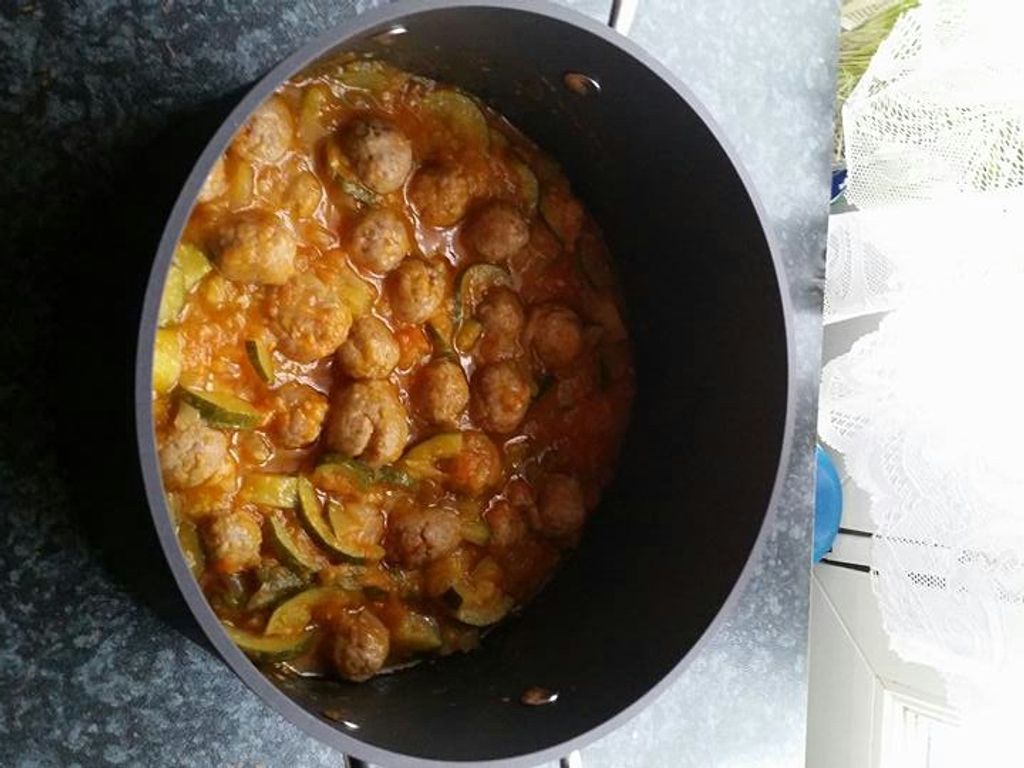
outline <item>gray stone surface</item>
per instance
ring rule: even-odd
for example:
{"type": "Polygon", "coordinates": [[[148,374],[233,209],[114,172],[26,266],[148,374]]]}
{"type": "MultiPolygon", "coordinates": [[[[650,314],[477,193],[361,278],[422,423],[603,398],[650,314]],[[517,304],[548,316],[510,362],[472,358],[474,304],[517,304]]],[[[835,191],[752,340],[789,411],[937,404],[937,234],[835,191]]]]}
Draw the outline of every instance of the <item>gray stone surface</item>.
{"type": "Polygon", "coordinates": [[[813,450],[821,338],[820,289],[823,282],[834,64],[838,24],[838,4],[784,0],[709,2],[702,0],[643,0],[631,36],[666,63],[708,105],[747,168],[760,195],[784,259],[793,304],[796,366],[796,436],[781,502],[774,511],[768,541],[734,612],[689,668],[659,700],[626,726],[583,751],[587,768],[686,768],[702,766],[785,767],[803,765],[806,723],[807,631],[813,476],[813,450]]]}
{"type": "MultiPolygon", "coordinates": [[[[376,2],[185,2],[181,0],[87,0],[78,4],[24,0],[0,4],[0,206],[4,221],[0,298],[0,415],[0,766],[339,766],[340,756],[303,735],[262,704],[194,636],[195,628],[173,593],[149,527],[137,476],[130,420],[130,371],[137,302],[151,253],[150,225],[162,219],[195,151],[239,88],[313,35],[376,2]],[[146,198],[131,185],[141,178],[163,191],[146,198]],[[126,226],[105,218],[112,213],[128,214],[126,226]]],[[[783,252],[796,315],[797,435],[783,497],[773,514],[768,544],[736,609],[677,684],[636,720],[584,751],[589,766],[801,766],[806,712],[806,642],[812,489],[812,446],[820,336],[819,316],[831,116],[831,83],[837,21],[836,4],[799,0],[643,0],[633,36],[682,77],[711,108],[752,174],[783,252]]],[[[604,2],[568,3],[603,18],[604,2]]]]}

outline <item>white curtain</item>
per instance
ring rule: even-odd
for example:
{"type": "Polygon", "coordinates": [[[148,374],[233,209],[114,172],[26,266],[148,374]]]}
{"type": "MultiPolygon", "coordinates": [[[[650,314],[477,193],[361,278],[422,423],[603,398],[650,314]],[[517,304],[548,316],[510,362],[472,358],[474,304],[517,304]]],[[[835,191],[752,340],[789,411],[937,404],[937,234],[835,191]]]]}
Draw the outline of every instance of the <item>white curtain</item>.
{"type": "Polygon", "coordinates": [[[1024,47],[1020,43],[1024,13],[1018,3],[999,0],[926,0],[899,21],[844,108],[844,134],[849,170],[848,199],[861,210],[831,217],[825,296],[825,323],[885,311],[878,329],[823,369],[819,430],[822,439],[843,454],[852,479],[869,494],[876,531],[872,555],[876,590],[893,649],[905,659],[934,666],[947,680],[950,698],[964,714],[964,761],[986,766],[1021,765],[1017,732],[1024,694],[1024,47]]]}

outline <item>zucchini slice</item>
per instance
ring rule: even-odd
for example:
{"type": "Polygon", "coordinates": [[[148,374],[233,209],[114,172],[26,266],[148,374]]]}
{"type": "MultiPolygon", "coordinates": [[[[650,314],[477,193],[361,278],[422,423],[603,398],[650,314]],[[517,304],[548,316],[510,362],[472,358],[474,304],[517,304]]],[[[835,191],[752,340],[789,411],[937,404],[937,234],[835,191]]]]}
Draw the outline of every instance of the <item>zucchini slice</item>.
{"type": "Polygon", "coordinates": [[[325,130],[322,120],[324,109],[332,95],[329,87],[322,83],[314,83],[303,90],[299,108],[298,133],[301,138],[309,144],[313,144],[324,134],[325,130]]]}
{"type": "Polygon", "coordinates": [[[514,159],[510,164],[517,182],[517,189],[520,200],[528,212],[532,213],[537,209],[539,198],[539,183],[536,176],[526,163],[514,159]]]}
{"type": "Polygon", "coordinates": [[[358,562],[383,560],[385,552],[382,546],[371,538],[369,526],[372,521],[370,516],[380,514],[371,508],[355,502],[344,505],[332,498],[327,504],[327,514],[333,533],[333,548],[342,555],[358,562]]]}
{"type": "Polygon", "coordinates": [[[437,598],[443,595],[466,578],[469,571],[469,554],[465,548],[460,548],[445,556],[428,564],[424,570],[423,588],[425,593],[428,597],[437,598]]]}
{"type": "Polygon", "coordinates": [[[490,132],[486,118],[478,105],[470,96],[452,89],[440,89],[432,92],[424,98],[423,105],[454,137],[466,145],[486,150],[490,142],[490,132]]]}
{"type": "Polygon", "coordinates": [[[240,573],[232,573],[230,574],[221,574],[219,580],[219,587],[213,599],[231,611],[241,610],[247,602],[248,594],[247,586],[240,573]]]}
{"type": "Polygon", "coordinates": [[[263,414],[248,402],[228,393],[203,391],[189,388],[181,388],[181,398],[197,410],[204,419],[212,425],[235,428],[251,428],[260,424],[264,418],[263,414]]]}
{"type": "Polygon", "coordinates": [[[464,319],[455,337],[455,344],[458,350],[464,353],[470,353],[483,333],[483,325],[476,319],[470,318],[464,319]]]}
{"type": "Polygon", "coordinates": [[[374,481],[374,470],[364,463],[338,453],[327,453],[322,456],[314,471],[313,478],[315,485],[326,490],[337,492],[349,492],[366,490],[374,481]]]}
{"type": "Polygon", "coordinates": [[[342,493],[363,491],[375,484],[380,484],[409,489],[416,486],[416,478],[402,468],[393,465],[385,466],[375,470],[363,462],[337,453],[328,453],[323,456],[314,471],[312,478],[313,484],[317,487],[329,491],[342,493]]]}
{"type": "Polygon", "coordinates": [[[334,140],[325,141],[324,150],[325,161],[330,178],[347,195],[359,203],[367,205],[372,205],[378,202],[379,196],[359,181],[350,166],[341,149],[334,140]]]}
{"type": "Polygon", "coordinates": [[[385,600],[389,594],[396,591],[397,587],[385,572],[376,567],[355,563],[347,562],[342,564],[329,566],[318,573],[318,578],[323,586],[336,586],[352,592],[362,591],[363,595],[370,600],[385,600]]]}
{"type": "Polygon", "coordinates": [[[460,533],[463,539],[477,545],[484,546],[490,541],[491,535],[491,530],[487,523],[479,517],[475,519],[463,519],[460,523],[460,533]]]}
{"type": "Polygon", "coordinates": [[[497,583],[501,576],[500,566],[491,557],[485,557],[474,569],[468,577],[460,580],[442,594],[441,599],[451,610],[454,617],[465,624],[480,627],[495,624],[506,616],[514,605],[514,600],[503,592],[497,583]]]}
{"type": "Polygon", "coordinates": [[[248,162],[236,157],[228,156],[225,163],[225,167],[228,183],[228,202],[231,209],[236,211],[249,206],[253,199],[256,184],[254,167],[248,162]]]}
{"type": "Polygon", "coordinates": [[[300,655],[309,649],[316,634],[313,630],[292,635],[270,637],[256,634],[232,627],[225,626],[225,631],[235,644],[251,658],[259,662],[270,663],[288,660],[300,655]]]}
{"type": "Polygon", "coordinates": [[[196,527],[192,521],[182,520],[177,525],[177,537],[185,560],[193,576],[198,580],[202,575],[206,566],[205,553],[196,527]]]}
{"type": "Polygon", "coordinates": [[[384,466],[375,471],[375,481],[378,483],[403,488],[410,489],[416,486],[416,480],[407,472],[399,468],[392,466],[384,466]]]}
{"type": "Polygon", "coordinates": [[[397,464],[399,468],[416,480],[433,479],[438,480],[444,477],[443,473],[437,466],[438,462],[456,457],[463,449],[463,436],[461,432],[448,432],[436,435],[421,442],[407,451],[397,464]]]}
{"type": "Polygon", "coordinates": [[[496,624],[507,616],[515,602],[510,597],[503,595],[499,595],[492,599],[481,601],[464,601],[453,612],[453,616],[458,620],[471,626],[482,627],[496,624]]]}
{"type": "Polygon", "coordinates": [[[441,323],[432,318],[427,322],[426,326],[427,334],[431,342],[434,352],[434,357],[454,359],[455,355],[454,350],[448,336],[441,327],[441,323]]]}
{"type": "Polygon", "coordinates": [[[364,596],[369,600],[385,600],[391,593],[396,591],[396,586],[386,574],[377,569],[364,567],[361,582],[361,586],[364,596]]]}
{"type": "Polygon", "coordinates": [[[350,177],[339,176],[335,179],[345,194],[364,204],[369,205],[375,204],[378,200],[378,195],[360,182],[350,177]]]}
{"type": "Polygon", "coordinates": [[[322,507],[314,486],[308,478],[300,476],[297,481],[297,489],[300,515],[316,539],[322,542],[333,540],[333,535],[328,529],[322,514],[322,507]]]}
{"type": "Polygon", "coordinates": [[[440,628],[436,619],[410,610],[404,610],[390,629],[392,643],[406,651],[412,653],[428,652],[438,649],[442,643],[440,628]]]}
{"type": "Polygon", "coordinates": [[[297,479],[294,475],[253,473],[248,475],[244,478],[241,490],[241,495],[244,500],[260,505],[286,509],[294,508],[298,500],[297,479]]]}
{"type": "Polygon", "coordinates": [[[344,66],[336,76],[337,81],[347,88],[365,91],[378,92],[387,90],[396,78],[396,74],[391,74],[381,62],[363,60],[350,63],[344,66]]]}
{"type": "Polygon", "coordinates": [[[352,605],[359,599],[359,594],[336,587],[313,587],[299,593],[278,606],[271,615],[267,623],[264,634],[268,636],[283,635],[294,635],[306,631],[312,620],[314,608],[323,603],[333,601],[343,606],[352,605]]]}
{"type": "Polygon", "coordinates": [[[366,570],[365,566],[358,564],[346,562],[341,564],[327,566],[317,574],[318,581],[324,586],[337,587],[354,593],[363,589],[363,577],[366,570]]]}
{"type": "Polygon", "coordinates": [[[257,610],[275,605],[301,589],[305,584],[304,580],[285,566],[276,565],[265,569],[261,567],[259,570],[260,586],[257,590],[249,599],[245,607],[249,610],[257,610]]]}
{"type": "MultiPolygon", "coordinates": [[[[317,496],[316,490],[309,478],[299,477],[298,482],[299,511],[302,519],[314,540],[333,553],[348,558],[363,560],[363,550],[341,542],[325,518],[323,508],[317,496]]],[[[331,501],[328,508],[336,503],[331,501]]]]}
{"type": "Polygon", "coordinates": [[[284,519],[278,515],[273,515],[268,518],[272,543],[280,558],[287,566],[300,575],[307,575],[317,571],[326,565],[326,560],[312,546],[305,537],[301,538],[288,527],[284,519]]]}
{"type": "Polygon", "coordinates": [[[152,376],[153,388],[157,394],[165,394],[171,391],[177,385],[182,367],[180,338],[176,329],[170,328],[161,328],[156,331],[154,342],[154,350],[152,376]]]}
{"type": "Polygon", "coordinates": [[[511,287],[512,283],[511,277],[505,269],[491,264],[477,264],[467,268],[462,274],[457,285],[455,301],[456,326],[473,317],[479,303],[490,289],[497,286],[511,287]]]}
{"type": "Polygon", "coordinates": [[[342,301],[348,308],[354,318],[367,314],[370,310],[377,297],[376,290],[372,285],[361,278],[346,264],[334,270],[331,282],[335,290],[342,301]]]}
{"type": "Polygon", "coordinates": [[[245,342],[245,346],[247,357],[260,379],[267,383],[273,383],[275,379],[275,373],[273,360],[271,352],[267,346],[261,341],[254,339],[250,339],[245,342]]]}
{"type": "Polygon", "coordinates": [[[541,216],[565,247],[572,249],[580,233],[583,219],[583,211],[580,202],[573,198],[566,184],[554,184],[545,188],[540,196],[539,205],[541,216]]]}
{"type": "Polygon", "coordinates": [[[175,323],[184,305],[187,291],[185,285],[184,273],[178,265],[172,262],[166,277],[158,311],[158,327],[164,327],[175,323]]]}
{"type": "Polygon", "coordinates": [[[185,292],[189,291],[208,273],[213,269],[209,260],[201,249],[190,243],[180,242],[176,248],[174,256],[174,262],[182,272],[185,292]]]}

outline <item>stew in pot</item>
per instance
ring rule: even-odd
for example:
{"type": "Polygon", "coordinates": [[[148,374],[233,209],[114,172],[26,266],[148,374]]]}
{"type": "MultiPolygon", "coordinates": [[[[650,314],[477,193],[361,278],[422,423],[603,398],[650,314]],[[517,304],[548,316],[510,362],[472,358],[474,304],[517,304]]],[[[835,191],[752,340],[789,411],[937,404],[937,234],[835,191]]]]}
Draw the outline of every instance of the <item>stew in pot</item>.
{"type": "Polygon", "coordinates": [[[612,474],[634,391],[631,353],[614,269],[600,233],[557,166],[500,116],[459,90],[375,62],[353,61],[296,77],[256,110],[204,182],[167,274],[155,340],[153,403],[162,476],[185,558],[231,638],[256,661],[358,681],[419,657],[474,649],[482,632],[529,600],[575,543],[612,474]]]}

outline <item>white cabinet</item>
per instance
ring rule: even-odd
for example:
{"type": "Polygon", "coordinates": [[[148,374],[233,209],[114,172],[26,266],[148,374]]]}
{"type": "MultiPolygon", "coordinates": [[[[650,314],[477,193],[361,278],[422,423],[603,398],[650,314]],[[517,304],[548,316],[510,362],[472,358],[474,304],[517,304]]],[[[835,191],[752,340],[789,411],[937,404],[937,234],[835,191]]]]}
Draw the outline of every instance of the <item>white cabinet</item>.
{"type": "MultiPolygon", "coordinates": [[[[947,707],[943,683],[934,669],[904,661],[889,649],[882,618],[868,572],[821,563],[814,568],[811,583],[811,600],[807,768],[952,768],[941,761],[951,750],[943,746],[956,736],[956,714],[947,707]]],[[[865,564],[869,540],[841,534],[830,557],[844,563],[865,564]]]]}

